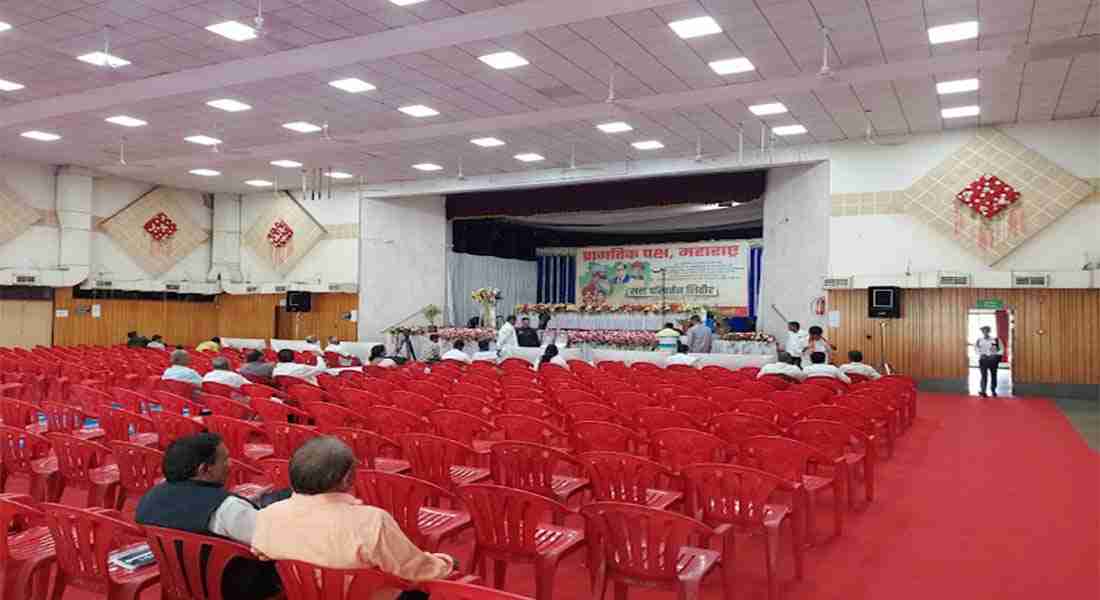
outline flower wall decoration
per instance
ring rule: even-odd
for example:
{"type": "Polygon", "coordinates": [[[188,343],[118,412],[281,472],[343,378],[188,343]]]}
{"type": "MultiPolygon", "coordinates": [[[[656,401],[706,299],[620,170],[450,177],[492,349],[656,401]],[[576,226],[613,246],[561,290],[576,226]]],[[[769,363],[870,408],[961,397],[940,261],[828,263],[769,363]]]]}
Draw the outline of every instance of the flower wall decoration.
{"type": "Polygon", "coordinates": [[[178,230],[178,226],[168,215],[163,212],[159,212],[145,222],[143,228],[155,242],[164,242],[168,240],[176,234],[178,230]]]}
{"type": "Polygon", "coordinates": [[[955,195],[957,200],[970,208],[979,215],[987,219],[992,219],[1018,201],[1021,195],[1014,187],[994,175],[985,174],[969,184],[955,195]]]}

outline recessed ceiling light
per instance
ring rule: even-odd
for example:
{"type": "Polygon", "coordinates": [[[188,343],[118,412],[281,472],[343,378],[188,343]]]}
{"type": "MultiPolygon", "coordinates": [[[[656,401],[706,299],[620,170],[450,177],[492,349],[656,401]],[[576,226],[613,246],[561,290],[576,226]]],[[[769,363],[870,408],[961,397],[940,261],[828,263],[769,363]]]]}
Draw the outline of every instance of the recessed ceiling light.
{"type": "Polygon", "coordinates": [[[762,116],[780,114],[788,112],[787,107],[781,103],[764,103],[766,104],[753,105],[749,106],[749,110],[755,115],[762,116]]]}
{"type": "Polygon", "coordinates": [[[483,138],[477,138],[470,140],[470,142],[481,147],[495,147],[505,145],[505,142],[497,138],[491,137],[487,137],[483,138]]]}
{"type": "Polygon", "coordinates": [[[216,170],[203,168],[195,169],[189,171],[189,173],[195,175],[199,176],[208,177],[220,176],[221,172],[216,170]]]}
{"type": "Polygon", "coordinates": [[[271,165],[284,168],[297,168],[302,166],[302,163],[296,161],[290,160],[283,159],[270,162],[271,165]]]}
{"type": "Polygon", "coordinates": [[[975,116],[980,114],[980,107],[976,105],[947,108],[942,109],[941,116],[946,119],[975,116]]]}
{"type": "Polygon", "coordinates": [[[252,180],[248,180],[244,182],[247,185],[254,187],[269,187],[274,184],[270,181],[259,179],[254,179],[252,180]]]}
{"type": "Polygon", "coordinates": [[[641,150],[654,150],[659,149],[664,147],[664,144],[657,140],[648,140],[644,141],[635,142],[631,145],[636,149],[641,150]]]}
{"type": "Polygon", "coordinates": [[[416,4],[426,0],[388,0],[392,3],[398,6],[406,6],[416,4]]]}
{"type": "Polygon", "coordinates": [[[122,67],[132,63],[127,60],[114,55],[109,54],[99,51],[86,54],[77,57],[78,60],[97,66],[109,66],[113,68],[122,67]]]}
{"type": "Polygon", "coordinates": [[[6,91],[4,92],[20,90],[26,87],[22,84],[18,83],[1,79],[0,80],[0,91],[6,91]]]}
{"type": "Polygon", "coordinates": [[[682,39],[687,39],[719,33],[723,30],[716,21],[710,16],[699,17],[680,20],[669,23],[669,27],[682,39]]]}
{"type": "Polygon", "coordinates": [[[974,91],[979,89],[980,83],[976,77],[971,79],[966,79],[940,82],[936,83],[937,93],[941,95],[945,95],[959,93],[974,91]]]}
{"type": "Polygon", "coordinates": [[[633,130],[633,127],[627,123],[619,121],[620,122],[610,122],[597,125],[597,128],[606,133],[619,133],[633,130]]]}
{"type": "Polygon", "coordinates": [[[423,105],[411,105],[407,106],[401,107],[398,110],[408,115],[415,117],[429,117],[439,115],[440,113],[430,107],[423,105]]]}
{"type": "Polygon", "coordinates": [[[201,145],[210,146],[221,144],[221,140],[216,138],[200,134],[183,138],[188,142],[201,145]]]}
{"type": "Polygon", "coordinates": [[[322,127],[316,125],[308,122],[302,122],[292,122],[284,123],[282,127],[301,133],[311,133],[321,131],[322,127]]]}
{"type": "Polygon", "coordinates": [[[353,177],[353,175],[349,173],[338,171],[334,171],[324,174],[328,177],[335,179],[348,179],[353,177]]]}
{"type": "Polygon", "coordinates": [[[359,93],[367,91],[375,90],[377,87],[370,83],[357,78],[345,78],[332,81],[328,83],[331,86],[349,93],[359,93]]]}
{"type": "Polygon", "coordinates": [[[52,133],[32,130],[21,133],[21,136],[31,139],[47,142],[59,140],[62,136],[52,133]]]}
{"type": "Polygon", "coordinates": [[[781,136],[798,135],[806,133],[807,129],[801,125],[789,125],[785,126],[781,126],[772,128],[772,132],[777,135],[781,136]]]}
{"type": "Polygon", "coordinates": [[[147,121],[124,115],[117,115],[105,119],[106,122],[127,127],[138,127],[147,125],[147,121]]]}
{"type": "Polygon", "coordinates": [[[720,75],[734,74],[738,73],[749,72],[755,70],[755,66],[746,57],[739,57],[735,58],[725,59],[708,62],[708,65],[713,71],[720,75]]]}
{"type": "Polygon", "coordinates": [[[502,70],[528,65],[529,61],[512,51],[504,51],[480,56],[479,60],[495,69],[502,70]]]}
{"type": "Polygon", "coordinates": [[[443,167],[437,164],[431,163],[421,163],[412,165],[412,168],[422,171],[438,171],[443,169],[443,167]]]}
{"type": "Polygon", "coordinates": [[[12,29],[12,27],[9,23],[0,21],[0,32],[6,31],[12,29]]]}
{"type": "Polygon", "coordinates": [[[257,36],[255,29],[237,21],[231,20],[207,26],[205,29],[234,41],[240,42],[255,39],[257,36]]]}
{"type": "Polygon", "coordinates": [[[544,157],[542,155],[535,153],[522,153],[514,156],[514,158],[522,162],[535,162],[544,160],[544,157]]]}
{"type": "Polygon", "coordinates": [[[232,99],[219,99],[206,102],[208,106],[229,112],[238,112],[250,110],[252,107],[245,103],[232,99]]]}
{"type": "Polygon", "coordinates": [[[931,44],[938,44],[964,40],[978,37],[979,29],[979,25],[977,21],[966,21],[957,23],[929,28],[928,33],[929,39],[931,44]]]}

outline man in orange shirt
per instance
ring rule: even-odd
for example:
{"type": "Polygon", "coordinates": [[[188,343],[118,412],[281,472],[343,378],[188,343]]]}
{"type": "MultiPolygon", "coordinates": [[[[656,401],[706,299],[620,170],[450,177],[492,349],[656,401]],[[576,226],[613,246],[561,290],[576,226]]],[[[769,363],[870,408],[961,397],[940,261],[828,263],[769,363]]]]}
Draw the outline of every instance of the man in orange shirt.
{"type": "MultiPolygon", "coordinates": [[[[352,450],[336,437],[320,437],[308,441],[293,454],[289,470],[293,494],[289,499],[272,504],[258,513],[252,543],[253,551],[262,557],[273,560],[295,560],[336,569],[374,568],[403,579],[414,581],[444,578],[456,569],[456,560],[449,555],[423,552],[410,541],[390,514],[379,508],[366,505],[350,493],[353,487],[355,460],[352,450]]],[[[393,600],[399,596],[399,590],[387,590],[376,594],[369,600],[393,600]]]]}

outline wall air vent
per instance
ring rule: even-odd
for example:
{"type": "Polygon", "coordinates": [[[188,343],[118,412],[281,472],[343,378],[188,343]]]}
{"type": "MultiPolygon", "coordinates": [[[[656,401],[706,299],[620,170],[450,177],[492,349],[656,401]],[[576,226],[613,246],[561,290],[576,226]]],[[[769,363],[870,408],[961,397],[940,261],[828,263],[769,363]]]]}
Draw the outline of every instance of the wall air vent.
{"type": "Polygon", "coordinates": [[[19,275],[15,277],[15,283],[24,285],[33,284],[37,282],[37,277],[28,275],[19,275]]]}
{"type": "Polygon", "coordinates": [[[259,291],[259,286],[246,286],[245,291],[247,293],[255,293],[259,291]]]}
{"type": "Polygon", "coordinates": [[[938,277],[938,287],[970,287],[972,280],[971,275],[967,274],[960,274],[940,273],[938,277]]]}
{"type": "Polygon", "coordinates": [[[175,292],[179,292],[182,286],[178,283],[166,283],[164,287],[166,291],[175,292]]]}
{"type": "Polygon", "coordinates": [[[274,292],[277,293],[284,293],[288,290],[288,286],[282,285],[284,286],[275,286],[274,288],[274,292]]]}
{"type": "Polygon", "coordinates": [[[1050,286],[1050,274],[1026,274],[1014,273],[1012,278],[1013,288],[1045,288],[1050,286]]]}
{"type": "Polygon", "coordinates": [[[834,289],[852,289],[853,281],[851,277],[832,277],[828,276],[823,279],[823,288],[827,290],[834,289]]]}
{"type": "Polygon", "coordinates": [[[107,280],[94,280],[94,288],[113,288],[113,281],[107,280]]]}

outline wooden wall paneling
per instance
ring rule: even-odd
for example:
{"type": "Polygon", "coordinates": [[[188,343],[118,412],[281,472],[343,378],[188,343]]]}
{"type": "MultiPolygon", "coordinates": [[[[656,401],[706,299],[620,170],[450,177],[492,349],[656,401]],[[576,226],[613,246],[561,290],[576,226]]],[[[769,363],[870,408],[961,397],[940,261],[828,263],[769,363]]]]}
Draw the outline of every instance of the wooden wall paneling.
{"type": "Polygon", "coordinates": [[[283,339],[303,339],[311,335],[323,340],[332,335],[346,341],[358,341],[357,324],[342,318],[344,314],[358,309],[358,294],[334,293],[313,294],[311,312],[305,313],[290,313],[280,306],[277,312],[276,337],[283,339]]]}
{"type": "Polygon", "coordinates": [[[95,299],[74,299],[71,289],[62,288],[55,291],[55,308],[69,310],[69,316],[65,318],[54,318],[54,333],[53,344],[58,345],[111,345],[125,343],[127,331],[135,330],[148,337],[160,333],[169,344],[191,346],[216,334],[217,317],[215,303],[201,303],[151,300],[95,299]],[[78,308],[84,307],[89,308],[95,304],[101,305],[101,317],[95,319],[90,313],[78,314],[78,308]]]}
{"type": "Polygon", "coordinates": [[[0,300],[0,346],[31,348],[38,345],[50,346],[52,338],[53,314],[53,302],[48,300],[0,300]]]}
{"type": "Polygon", "coordinates": [[[271,339],[276,337],[276,309],[280,300],[286,296],[279,294],[257,294],[239,295],[223,294],[218,297],[218,319],[217,330],[221,336],[228,337],[256,339],[271,339]]]}

